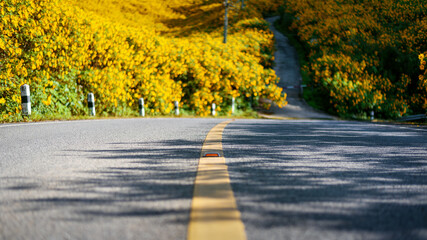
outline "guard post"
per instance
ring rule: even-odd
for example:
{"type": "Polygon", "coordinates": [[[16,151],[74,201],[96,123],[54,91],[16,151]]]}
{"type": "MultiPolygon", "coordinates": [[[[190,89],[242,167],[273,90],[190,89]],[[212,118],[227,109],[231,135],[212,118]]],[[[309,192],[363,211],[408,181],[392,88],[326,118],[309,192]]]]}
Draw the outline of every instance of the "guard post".
{"type": "Polygon", "coordinates": [[[214,103],[212,103],[212,116],[215,116],[216,114],[216,104],[214,103]]]}
{"type": "Polygon", "coordinates": [[[139,100],[139,110],[140,116],[144,117],[145,115],[145,111],[144,100],[145,99],[141,98],[139,100]]]}
{"type": "Polygon", "coordinates": [[[179,102],[177,101],[174,102],[175,110],[175,115],[178,116],[179,116],[179,102]]]}
{"type": "Polygon", "coordinates": [[[94,95],[93,93],[89,93],[88,96],[88,101],[89,115],[91,116],[95,116],[95,102],[94,95]]]}
{"type": "Polygon", "coordinates": [[[30,90],[30,86],[26,84],[25,84],[20,87],[21,94],[21,98],[22,114],[23,116],[27,116],[27,117],[31,115],[31,101],[30,90]]]}

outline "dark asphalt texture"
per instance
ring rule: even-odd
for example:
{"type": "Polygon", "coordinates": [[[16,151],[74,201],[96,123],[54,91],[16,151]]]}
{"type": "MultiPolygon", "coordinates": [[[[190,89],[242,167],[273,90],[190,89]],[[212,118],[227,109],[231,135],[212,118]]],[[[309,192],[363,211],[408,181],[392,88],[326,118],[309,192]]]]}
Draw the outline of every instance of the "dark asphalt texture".
{"type": "MultiPolygon", "coordinates": [[[[0,239],[186,239],[194,180],[201,147],[208,131],[224,119],[153,119],[149,118],[17,124],[0,124],[0,239]]],[[[427,239],[427,129],[390,125],[340,121],[301,120],[297,121],[267,120],[237,120],[226,127],[223,138],[224,153],[229,169],[231,182],[249,239],[427,239]]]]}
{"type": "Polygon", "coordinates": [[[224,134],[224,154],[227,160],[232,185],[247,233],[249,239],[410,239],[415,240],[427,239],[427,129],[411,128],[391,125],[383,126],[378,124],[338,121],[290,121],[240,120],[228,126],[224,134]]]}
{"type": "Polygon", "coordinates": [[[222,120],[210,119],[119,119],[110,120],[35,123],[0,126],[0,239],[56,239],[103,239],[186,239],[194,181],[202,144],[209,130],[222,120]]]}

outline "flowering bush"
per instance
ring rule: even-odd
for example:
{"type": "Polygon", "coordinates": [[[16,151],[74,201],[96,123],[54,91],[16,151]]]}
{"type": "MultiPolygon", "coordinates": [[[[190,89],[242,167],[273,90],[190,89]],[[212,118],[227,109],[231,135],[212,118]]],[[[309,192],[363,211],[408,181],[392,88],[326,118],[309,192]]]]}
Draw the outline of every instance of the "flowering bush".
{"type": "Polygon", "coordinates": [[[322,1],[308,0],[306,1],[286,0],[285,12],[293,16],[289,29],[297,33],[299,40],[305,44],[307,51],[307,64],[302,68],[307,75],[306,81],[315,88],[319,94],[328,99],[327,103],[330,110],[340,115],[362,115],[371,110],[375,110],[376,114],[385,118],[396,118],[408,112],[425,112],[427,107],[427,89],[425,83],[425,53],[427,49],[427,6],[423,0],[407,1],[408,0],[341,1],[330,0],[322,1]]]}
{"type": "MultiPolygon", "coordinates": [[[[281,105],[285,104],[285,96],[276,84],[278,80],[271,66],[271,54],[273,46],[273,35],[264,28],[255,28],[235,20],[236,26],[227,45],[222,44],[220,31],[208,33],[199,32],[185,38],[179,38],[168,35],[163,36],[159,33],[178,26],[168,26],[160,23],[169,18],[186,18],[180,13],[168,14],[177,6],[187,6],[191,2],[183,1],[166,1],[170,5],[149,1],[145,3],[133,0],[119,2],[106,0],[100,5],[86,4],[78,0],[5,0],[0,2],[0,120],[5,121],[17,120],[20,115],[20,96],[19,87],[23,84],[29,84],[31,89],[33,113],[40,115],[57,114],[68,116],[85,114],[86,94],[93,91],[96,99],[97,112],[116,115],[129,111],[137,112],[138,98],[143,97],[149,114],[168,114],[173,110],[173,101],[179,101],[185,108],[205,117],[210,111],[211,103],[217,103],[217,111],[227,115],[232,96],[245,99],[251,97],[266,97],[281,105]],[[135,16],[135,22],[130,23],[129,16],[135,16]],[[141,13],[142,9],[149,13],[141,13]]],[[[263,20],[254,17],[253,22],[263,25],[263,20]]],[[[247,1],[248,5],[258,1],[247,1]]],[[[268,1],[259,1],[265,5],[267,5],[268,1]]]]}

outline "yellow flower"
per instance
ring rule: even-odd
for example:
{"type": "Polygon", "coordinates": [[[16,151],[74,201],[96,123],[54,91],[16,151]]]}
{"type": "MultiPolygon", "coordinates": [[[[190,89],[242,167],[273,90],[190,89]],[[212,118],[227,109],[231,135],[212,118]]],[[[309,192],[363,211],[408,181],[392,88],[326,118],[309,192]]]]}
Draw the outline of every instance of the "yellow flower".
{"type": "Polygon", "coordinates": [[[46,105],[47,106],[49,106],[51,103],[51,95],[49,95],[47,100],[42,100],[42,103],[46,105]]]}
{"type": "Polygon", "coordinates": [[[6,101],[4,98],[0,98],[0,104],[4,104],[6,101]]]}

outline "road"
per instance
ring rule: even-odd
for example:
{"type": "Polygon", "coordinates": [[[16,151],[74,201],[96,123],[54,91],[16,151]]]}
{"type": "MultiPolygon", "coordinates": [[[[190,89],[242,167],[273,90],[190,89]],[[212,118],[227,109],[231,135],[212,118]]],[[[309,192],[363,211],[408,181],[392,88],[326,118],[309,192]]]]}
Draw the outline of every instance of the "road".
{"type": "Polygon", "coordinates": [[[275,37],[275,61],[274,70],[276,74],[280,79],[278,86],[283,88],[287,95],[287,99],[288,104],[283,108],[279,108],[277,105],[273,104],[270,110],[263,114],[260,114],[265,118],[303,119],[334,119],[334,117],[322,112],[316,110],[309,106],[301,97],[302,94],[300,86],[302,84],[301,79],[300,67],[296,50],[290,43],[287,37],[282,34],[279,30],[274,27],[274,22],[278,20],[280,16],[276,16],[265,19],[270,23],[270,29],[275,37]]]}
{"type": "Polygon", "coordinates": [[[427,129],[413,129],[365,123],[338,121],[306,121],[238,121],[227,128],[224,137],[224,149],[228,162],[232,185],[249,239],[427,239],[427,129]]]}
{"type": "MultiPolygon", "coordinates": [[[[191,119],[175,118],[167,119],[127,119],[11,124],[0,125],[0,239],[186,239],[195,178],[201,149],[207,133],[224,119],[191,119]]],[[[304,120],[237,120],[227,125],[222,136],[222,145],[235,198],[248,239],[427,239],[427,129],[421,128],[342,121],[304,120]]]]}

